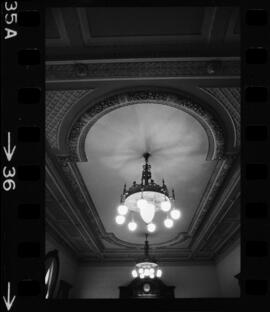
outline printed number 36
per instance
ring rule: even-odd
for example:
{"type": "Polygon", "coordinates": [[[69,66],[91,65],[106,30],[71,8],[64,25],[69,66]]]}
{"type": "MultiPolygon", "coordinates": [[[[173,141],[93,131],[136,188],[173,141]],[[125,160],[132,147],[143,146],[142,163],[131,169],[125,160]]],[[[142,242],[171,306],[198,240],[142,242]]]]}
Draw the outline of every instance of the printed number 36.
{"type": "Polygon", "coordinates": [[[3,168],[3,175],[5,178],[9,178],[11,179],[6,179],[3,183],[3,189],[6,191],[14,190],[16,187],[15,181],[12,179],[11,178],[15,176],[16,172],[16,169],[13,167],[9,170],[8,171],[6,166],[4,167],[3,168]]]}

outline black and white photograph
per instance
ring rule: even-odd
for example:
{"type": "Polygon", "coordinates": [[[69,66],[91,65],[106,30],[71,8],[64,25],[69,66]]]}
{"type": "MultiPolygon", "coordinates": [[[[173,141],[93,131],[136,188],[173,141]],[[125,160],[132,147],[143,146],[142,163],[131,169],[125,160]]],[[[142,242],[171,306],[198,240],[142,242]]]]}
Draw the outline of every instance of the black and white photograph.
{"type": "Polygon", "coordinates": [[[240,11],[238,7],[224,6],[132,6],[79,7],[47,7],[45,19],[45,203],[45,299],[130,299],[239,298],[241,293],[240,216],[241,181],[240,177],[241,121],[240,114],[241,106],[240,11]]]}

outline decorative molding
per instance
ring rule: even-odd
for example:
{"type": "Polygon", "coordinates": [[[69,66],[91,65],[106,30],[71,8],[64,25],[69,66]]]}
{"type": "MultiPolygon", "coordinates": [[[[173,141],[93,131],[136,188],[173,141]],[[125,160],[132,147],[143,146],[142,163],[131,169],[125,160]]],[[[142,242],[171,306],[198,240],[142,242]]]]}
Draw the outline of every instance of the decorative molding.
{"type": "MultiPolygon", "coordinates": [[[[46,186],[47,200],[49,197],[49,206],[53,200],[55,203],[55,207],[61,210],[64,215],[66,220],[71,224],[71,226],[75,227],[80,236],[90,250],[94,251],[100,255],[104,247],[101,240],[99,238],[97,233],[93,234],[89,226],[91,223],[86,213],[85,206],[78,202],[77,197],[73,195],[72,188],[69,184],[65,184],[62,174],[60,176],[54,162],[46,155],[46,186]],[[69,188],[65,187],[68,185],[69,188]]],[[[55,210],[50,210],[52,215],[55,210]]]]}
{"type": "MultiPolygon", "coordinates": [[[[219,242],[215,245],[222,247],[222,250],[228,246],[231,240],[231,234],[235,233],[234,227],[240,225],[236,220],[230,221],[233,217],[230,212],[236,208],[232,204],[226,212],[226,216],[218,223],[214,220],[212,223],[211,227],[214,227],[214,236],[211,234],[208,245],[208,238],[204,237],[204,241],[207,245],[198,245],[195,253],[190,247],[184,248],[172,246],[185,241],[190,238],[190,233],[180,233],[172,240],[163,244],[157,244],[151,245],[153,249],[153,254],[159,257],[161,261],[166,261],[171,262],[180,261],[184,263],[186,261],[194,261],[195,263],[199,261],[206,262],[212,261],[221,251],[210,249],[211,245],[210,240],[212,243],[219,242]],[[230,227],[228,224],[229,221],[230,227]]],[[[113,233],[106,233],[105,229],[98,227],[101,223],[96,223],[95,219],[100,217],[94,213],[93,221],[88,229],[96,237],[95,240],[104,240],[118,247],[112,248],[105,247],[99,254],[88,248],[84,252],[80,251],[78,254],[80,261],[103,261],[107,263],[110,262],[123,261],[128,262],[141,255],[142,244],[131,244],[118,239],[113,233]]],[[[91,215],[85,215],[78,212],[76,219],[80,218],[84,218],[85,222],[89,217],[92,219],[93,212],[91,208],[93,207],[89,205],[91,215]]],[[[82,237],[78,241],[78,243],[86,239],[82,237]]],[[[208,210],[213,203],[213,199],[209,204],[208,210]]],[[[193,234],[193,240],[197,237],[196,233],[193,234]]],[[[61,203],[57,195],[56,201],[61,203]]],[[[61,236],[66,236],[68,235],[62,232],[61,236]]],[[[198,222],[203,222],[203,220],[198,220],[198,222]]],[[[208,231],[205,235],[209,236],[208,231]]],[[[60,179],[64,179],[62,175],[60,179]]],[[[59,181],[54,183],[59,184],[59,181]]],[[[58,230],[61,231],[61,230],[58,226],[58,230]]]]}
{"type": "Polygon", "coordinates": [[[205,216],[209,211],[212,204],[216,196],[226,177],[228,172],[231,167],[236,156],[232,155],[233,156],[226,156],[225,160],[220,160],[217,164],[215,169],[207,185],[203,195],[202,194],[201,200],[196,211],[188,229],[188,232],[191,237],[193,237],[205,218],[205,216]]]}
{"type": "Polygon", "coordinates": [[[58,90],[52,91],[46,91],[46,136],[49,143],[53,148],[59,148],[59,145],[57,141],[58,135],[58,130],[61,123],[73,105],[75,105],[85,96],[94,90],[58,90]]]}
{"type": "Polygon", "coordinates": [[[73,125],[67,137],[67,141],[66,145],[69,147],[70,153],[69,157],[74,161],[79,161],[81,162],[88,161],[84,149],[86,136],[90,129],[97,120],[109,112],[124,106],[147,102],[147,103],[160,104],[171,106],[184,111],[193,116],[202,126],[205,130],[208,136],[209,146],[207,160],[222,159],[224,152],[224,135],[222,127],[209,111],[191,99],[187,96],[181,95],[173,91],[162,91],[161,89],[145,88],[143,90],[129,91],[123,91],[118,94],[105,97],[106,98],[94,104],[73,122],[73,125]]]}
{"type": "Polygon", "coordinates": [[[235,135],[234,144],[235,147],[240,147],[241,130],[240,119],[241,118],[240,113],[241,89],[236,87],[229,87],[231,88],[226,87],[222,88],[223,87],[214,87],[210,88],[201,88],[199,89],[206,93],[212,97],[220,104],[221,104],[228,113],[230,117],[231,117],[235,135]]]}
{"type": "Polygon", "coordinates": [[[214,21],[216,14],[216,7],[203,7],[204,15],[200,30],[198,33],[166,35],[157,34],[155,35],[143,35],[135,36],[137,35],[129,36],[131,35],[121,36],[103,36],[99,37],[91,35],[91,24],[88,18],[87,13],[87,8],[78,8],[76,9],[78,16],[82,34],[83,39],[85,46],[89,46],[92,47],[96,45],[102,46],[110,44],[111,45],[124,45],[133,44],[136,42],[142,44],[153,44],[161,41],[165,44],[178,42],[176,43],[180,44],[186,42],[197,42],[199,43],[206,39],[210,40],[214,21]]]}
{"type": "Polygon", "coordinates": [[[46,82],[74,81],[91,80],[105,80],[128,79],[145,79],[149,78],[153,79],[160,78],[194,78],[202,78],[204,77],[208,79],[214,78],[216,79],[220,77],[225,78],[240,78],[240,59],[224,60],[221,59],[219,63],[220,65],[216,67],[214,71],[209,71],[209,64],[212,64],[217,59],[213,58],[206,59],[201,60],[197,58],[193,60],[166,60],[136,61],[102,62],[103,61],[92,63],[85,62],[63,63],[51,62],[46,64],[46,82]]]}
{"type": "MultiPolygon", "coordinates": [[[[71,185],[76,198],[80,201],[80,205],[83,207],[88,207],[88,213],[92,221],[91,224],[91,229],[97,240],[102,239],[116,246],[128,248],[139,248],[143,245],[139,244],[131,243],[124,241],[120,239],[113,233],[108,233],[104,227],[90,195],[85,187],[84,183],[82,179],[79,171],[74,163],[75,162],[70,162],[70,158],[65,156],[57,156],[58,160],[63,170],[68,181],[71,185]]],[[[163,243],[151,245],[154,247],[168,247],[177,244],[182,243],[190,238],[189,233],[181,232],[172,239],[163,243]]]]}
{"type": "MultiPolygon", "coordinates": [[[[234,8],[232,11],[229,21],[227,29],[225,36],[225,41],[226,43],[231,42],[239,42],[240,40],[240,33],[235,33],[235,30],[234,32],[237,23],[241,17],[240,18],[240,13],[238,8],[234,8]]],[[[239,22],[240,24],[242,23],[240,22],[239,22]]]]}
{"type": "Polygon", "coordinates": [[[55,23],[57,27],[58,32],[60,36],[59,38],[45,38],[46,42],[46,45],[48,48],[53,47],[68,47],[71,45],[69,37],[67,33],[67,31],[63,16],[61,9],[57,8],[51,8],[52,15],[55,21],[55,23]]]}
{"type": "MultiPolygon", "coordinates": [[[[227,174],[233,163],[235,156],[224,155],[224,138],[223,131],[216,120],[203,108],[188,97],[173,92],[150,89],[145,90],[125,91],[107,97],[103,100],[95,103],[76,120],[67,138],[67,146],[71,147],[71,152],[67,155],[58,155],[57,158],[64,175],[51,174],[56,188],[62,188],[67,182],[70,187],[70,195],[66,196],[63,191],[57,191],[50,187],[50,192],[54,194],[54,199],[66,212],[66,208],[62,207],[69,200],[68,206],[83,231],[79,230],[81,239],[78,237],[78,246],[83,240],[87,247],[86,253],[78,252],[78,256],[81,260],[98,261],[131,261],[131,257],[140,255],[142,244],[133,244],[120,240],[112,233],[107,233],[102,223],[83,181],[75,161],[84,159],[84,143],[85,137],[92,125],[102,116],[112,110],[124,106],[145,102],[169,105],[184,110],[196,118],[205,128],[212,143],[208,155],[212,159],[219,159],[215,170],[209,182],[190,227],[186,233],[180,233],[168,242],[153,245],[154,252],[164,261],[212,261],[220,251],[201,246],[195,253],[190,248],[172,247],[185,242],[191,241],[197,237],[198,229],[203,224],[205,217],[212,207],[227,174]],[[91,247],[97,244],[103,246],[102,240],[116,246],[115,248],[100,247],[98,251],[91,247]],[[74,204],[69,196],[75,198],[76,205],[80,205],[80,209],[73,209],[70,205],[74,204]]],[[[57,131],[60,122],[74,103],[74,97],[61,113],[57,109],[53,115],[54,106],[50,104],[50,132],[53,128],[56,143],[57,131]]],[[[80,99],[92,91],[86,90],[76,90],[82,91],[80,99]]],[[[218,243],[224,247],[227,243],[225,236],[218,243]]],[[[63,238],[68,235],[59,227],[57,228],[63,238]]],[[[49,169],[54,173],[53,159],[49,169]]],[[[62,100],[63,106],[66,101],[62,100]]],[[[234,232],[233,227],[230,232],[234,232]]],[[[76,227],[75,223],[71,225],[76,227]]]]}
{"type": "MultiPolygon", "coordinates": [[[[92,221],[91,224],[91,229],[97,240],[102,239],[116,246],[129,249],[139,248],[143,245],[139,244],[129,243],[118,238],[112,233],[107,233],[97,211],[80,175],[80,173],[76,168],[76,164],[70,162],[71,158],[62,156],[57,158],[63,166],[63,170],[65,171],[65,175],[73,187],[73,194],[76,194],[76,198],[80,198],[81,205],[89,208],[88,212],[92,221]]],[[[195,239],[196,231],[200,227],[214,200],[228,172],[231,167],[235,157],[227,155],[225,160],[220,160],[216,167],[212,177],[209,182],[209,185],[206,189],[193,220],[187,232],[180,232],[172,239],[163,243],[153,244],[152,247],[166,249],[169,253],[172,246],[183,243],[191,238],[195,239]]],[[[106,252],[106,247],[103,251],[106,252]]]]}

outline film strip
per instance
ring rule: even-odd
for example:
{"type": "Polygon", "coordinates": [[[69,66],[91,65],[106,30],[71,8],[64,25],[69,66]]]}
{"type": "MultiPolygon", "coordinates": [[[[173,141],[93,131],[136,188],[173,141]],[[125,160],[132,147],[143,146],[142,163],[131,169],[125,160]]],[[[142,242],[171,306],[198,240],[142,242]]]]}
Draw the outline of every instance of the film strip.
{"type": "MultiPolygon", "coordinates": [[[[248,2],[241,4],[242,28],[241,59],[242,65],[241,88],[242,92],[241,107],[241,142],[242,189],[241,198],[241,298],[177,299],[170,301],[140,301],[132,302],[117,300],[75,300],[58,302],[45,300],[44,269],[45,247],[45,200],[44,196],[45,180],[45,75],[44,67],[45,57],[45,44],[44,40],[45,26],[44,17],[46,5],[32,1],[6,1],[1,4],[2,55],[1,60],[2,94],[1,100],[2,136],[1,170],[2,174],[1,231],[2,235],[1,294],[3,298],[2,305],[4,309],[18,311],[31,311],[88,308],[113,308],[122,310],[129,309],[200,311],[225,311],[235,309],[256,309],[268,303],[270,287],[269,282],[269,157],[269,47],[269,12],[263,2],[248,2]]],[[[51,5],[74,5],[74,3],[62,3],[57,2],[51,5]]]]}

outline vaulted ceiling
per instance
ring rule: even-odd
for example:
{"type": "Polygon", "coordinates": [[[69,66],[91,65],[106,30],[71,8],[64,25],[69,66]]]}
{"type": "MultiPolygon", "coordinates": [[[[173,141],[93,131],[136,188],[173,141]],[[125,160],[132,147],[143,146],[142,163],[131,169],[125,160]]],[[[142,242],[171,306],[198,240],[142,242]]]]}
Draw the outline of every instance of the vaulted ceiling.
{"type": "Polygon", "coordinates": [[[239,237],[240,193],[240,171],[239,158],[240,136],[240,106],[239,15],[238,10],[230,7],[217,8],[213,7],[201,8],[107,8],[58,8],[48,9],[46,19],[46,47],[47,51],[46,76],[46,230],[68,248],[78,260],[104,263],[118,261],[132,261],[142,253],[144,231],[140,227],[135,234],[128,232],[125,226],[120,227],[113,222],[124,183],[130,184],[141,177],[142,154],[147,150],[151,153],[151,162],[154,179],[158,182],[164,177],[169,187],[174,187],[177,206],[182,210],[182,217],[171,231],[165,230],[160,222],[157,232],[150,237],[152,251],[160,260],[175,263],[183,261],[211,261],[239,237]]]}

